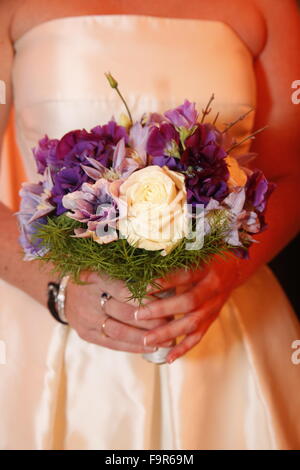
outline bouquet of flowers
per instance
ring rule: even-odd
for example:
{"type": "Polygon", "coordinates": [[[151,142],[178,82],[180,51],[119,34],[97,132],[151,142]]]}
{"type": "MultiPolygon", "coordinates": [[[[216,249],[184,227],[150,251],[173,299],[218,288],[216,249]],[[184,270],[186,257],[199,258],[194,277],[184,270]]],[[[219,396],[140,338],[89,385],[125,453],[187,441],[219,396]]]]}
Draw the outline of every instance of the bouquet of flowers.
{"type": "MultiPolygon", "coordinates": [[[[81,270],[92,270],[125,282],[133,298],[142,303],[149,285],[157,286],[156,280],[179,268],[199,268],[214,256],[230,252],[241,257],[247,257],[249,248],[254,241],[253,236],[266,228],[264,216],[267,200],[275,185],[268,182],[260,170],[251,170],[245,165],[254,155],[231,156],[231,151],[241,143],[230,138],[228,132],[245,114],[230,124],[222,131],[217,128],[217,115],[213,123],[204,122],[211,110],[212,97],[200,116],[194,104],[186,99],[183,104],[162,114],[146,112],[139,121],[133,122],[130,111],[112,75],[106,74],[107,79],[123,101],[128,114],[121,114],[118,122],[113,118],[106,124],[97,126],[90,130],[72,130],[59,139],[50,139],[46,134],[33,150],[40,179],[38,183],[23,183],[20,193],[21,199],[20,209],[17,213],[21,233],[20,240],[27,260],[38,259],[53,263],[55,271],[61,275],[69,275],[78,283],[81,270]]],[[[253,138],[257,131],[246,138],[253,138]]]]}

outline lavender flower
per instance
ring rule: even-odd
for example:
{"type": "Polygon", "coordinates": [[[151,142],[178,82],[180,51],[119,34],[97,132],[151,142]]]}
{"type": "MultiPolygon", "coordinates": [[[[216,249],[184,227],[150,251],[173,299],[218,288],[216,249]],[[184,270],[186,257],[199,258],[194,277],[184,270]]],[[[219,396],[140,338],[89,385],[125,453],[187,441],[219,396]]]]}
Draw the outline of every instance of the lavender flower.
{"type": "Polygon", "coordinates": [[[271,194],[276,186],[274,183],[269,183],[262,172],[263,171],[257,170],[252,173],[252,174],[249,178],[246,187],[246,193],[248,204],[251,204],[255,210],[261,213],[265,211],[268,199],[271,194]]]}
{"type": "Polygon", "coordinates": [[[45,170],[48,165],[55,165],[56,159],[56,153],[57,145],[59,141],[56,139],[49,139],[47,133],[43,138],[38,141],[38,145],[32,149],[36,161],[37,169],[39,174],[43,175],[45,170]]]}
{"type": "Polygon", "coordinates": [[[54,176],[54,185],[52,191],[52,200],[56,206],[56,215],[60,215],[65,212],[65,208],[62,203],[62,199],[66,194],[71,193],[81,188],[82,185],[89,180],[88,176],[84,170],[79,166],[72,166],[74,167],[64,168],[60,171],[54,176]]]}
{"type": "Polygon", "coordinates": [[[87,228],[76,228],[74,237],[92,237],[93,240],[101,244],[110,242],[116,240],[118,236],[116,231],[117,207],[114,196],[118,192],[118,188],[122,181],[116,181],[110,184],[106,179],[101,178],[95,184],[84,183],[80,191],[75,191],[64,196],[61,202],[65,208],[70,210],[66,215],[82,223],[87,224],[87,228]]]}
{"type": "Polygon", "coordinates": [[[129,132],[129,143],[130,147],[134,150],[132,157],[140,163],[140,168],[146,166],[147,162],[147,147],[148,139],[150,134],[151,126],[143,126],[140,122],[136,122],[131,128],[129,132]]]}
{"type": "Polygon", "coordinates": [[[149,112],[151,113],[146,113],[142,116],[141,121],[141,122],[147,126],[156,125],[162,124],[163,122],[167,122],[165,116],[159,113],[153,112],[149,112]]]}
{"type": "Polygon", "coordinates": [[[51,140],[46,136],[40,140],[37,148],[33,150],[36,160],[39,172],[43,174],[47,166],[50,168],[52,177],[54,183],[52,191],[52,201],[56,206],[56,215],[60,215],[66,211],[61,202],[64,195],[80,189],[83,183],[93,181],[91,174],[95,165],[92,163],[97,161],[100,167],[109,169],[114,163],[116,147],[121,140],[127,145],[129,137],[126,128],[117,124],[113,119],[109,123],[103,126],[96,126],[89,133],[85,129],[79,130],[75,130],[67,133],[59,140],[51,140]],[[91,168],[90,174],[87,169],[91,168]]]}
{"type": "Polygon", "coordinates": [[[115,147],[114,152],[112,158],[112,163],[111,168],[108,169],[96,160],[92,158],[87,158],[90,165],[89,167],[85,165],[81,165],[82,168],[91,179],[96,180],[103,177],[109,180],[113,180],[122,178],[126,178],[137,169],[144,165],[144,161],[138,157],[132,149],[125,147],[125,141],[123,137],[115,147]],[[126,153],[130,153],[131,156],[128,157],[126,153]]]}
{"type": "Polygon", "coordinates": [[[244,258],[248,258],[248,247],[255,241],[251,235],[255,233],[259,233],[262,229],[259,217],[256,212],[247,210],[245,209],[246,203],[246,193],[245,188],[238,188],[237,190],[233,191],[220,203],[213,199],[210,200],[205,209],[205,235],[209,234],[211,230],[210,221],[210,215],[216,211],[226,211],[228,222],[229,225],[223,240],[231,246],[231,251],[235,253],[238,257],[244,258]]]}
{"type": "Polygon", "coordinates": [[[164,115],[174,126],[180,127],[184,127],[190,129],[195,125],[198,119],[198,112],[196,111],[195,104],[190,102],[186,99],[183,104],[176,108],[165,112],[164,115]]]}
{"type": "Polygon", "coordinates": [[[19,193],[21,197],[20,210],[15,214],[18,220],[20,231],[19,241],[25,253],[24,260],[32,260],[39,256],[43,256],[49,250],[42,245],[42,240],[34,237],[40,224],[46,224],[46,218],[45,216],[54,210],[54,206],[49,203],[51,182],[49,180],[49,175],[47,172],[44,184],[41,182],[33,184],[29,183],[23,183],[19,193]]]}

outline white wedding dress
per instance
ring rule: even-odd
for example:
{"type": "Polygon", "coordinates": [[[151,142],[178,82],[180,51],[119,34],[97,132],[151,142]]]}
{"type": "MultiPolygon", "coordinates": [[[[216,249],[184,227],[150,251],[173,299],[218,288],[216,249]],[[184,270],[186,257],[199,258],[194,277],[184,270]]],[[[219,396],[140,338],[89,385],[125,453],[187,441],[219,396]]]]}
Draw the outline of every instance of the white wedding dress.
{"type": "MultiPolygon", "coordinates": [[[[300,366],[292,361],[292,343],[300,337],[299,323],[282,289],[269,269],[264,267],[234,292],[201,342],[183,357],[169,365],[158,366],[147,362],[138,354],[115,351],[84,342],[75,331],[56,322],[47,310],[26,294],[4,281],[0,280],[0,339],[6,353],[6,362],[0,365],[0,449],[294,449],[300,447],[300,366]]],[[[164,111],[182,103],[185,98],[195,101],[199,110],[203,109],[212,93],[216,95],[210,120],[220,111],[219,123],[229,122],[256,104],[256,89],[252,58],[248,48],[229,26],[219,21],[173,19],[134,15],[88,15],[54,19],[35,26],[15,42],[15,57],[13,69],[13,86],[17,143],[24,160],[28,180],[35,180],[37,176],[31,149],[46,132],[50,138],[59,138],[67,131],[78,128],[89,129],[124,111],[121,101],[107,83],[104,72],[110,71],[118,81],[136,120],[146,111],[164,111]]],[[[252,130],[254,112],[234,128],[235,136],[240,140],[252,130]]],[[[248,150],[246,143],[240,151],[248,150]]]]}

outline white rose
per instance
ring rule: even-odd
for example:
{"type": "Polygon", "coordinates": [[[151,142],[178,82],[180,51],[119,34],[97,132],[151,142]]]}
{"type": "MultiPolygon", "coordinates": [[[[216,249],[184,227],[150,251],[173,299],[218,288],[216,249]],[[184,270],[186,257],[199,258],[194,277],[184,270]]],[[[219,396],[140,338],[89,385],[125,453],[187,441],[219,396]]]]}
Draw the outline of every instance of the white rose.
{"type": "Polygon", "coordinates": [[[134,172],[119,188],[119,205],[120,211],[119,230],[122,236],[127,239],[128,243],[137,247],[149,250],[164,250],[162,254],[167,254],[187,235],[187,227],[185,213],[186,193],[184,175],[170,170],[167,166],[161,167],[153,165],[134,172]]]}

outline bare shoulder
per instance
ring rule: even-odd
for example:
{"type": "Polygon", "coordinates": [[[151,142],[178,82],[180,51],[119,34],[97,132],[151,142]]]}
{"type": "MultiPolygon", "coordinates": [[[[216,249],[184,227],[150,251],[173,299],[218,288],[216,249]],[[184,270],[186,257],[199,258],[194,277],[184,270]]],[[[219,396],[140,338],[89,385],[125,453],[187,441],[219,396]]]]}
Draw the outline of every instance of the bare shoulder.
{"type": "Polygon", "coordinates": [[[286,33],[285,37],[290,35],[290,29],[285,30],[288,24],[293,30],[295,26],[298,27],[300,33],[299,23],[300,19],[300,11],[297,4],[297,0],[252,0],[260,12],[267,26],[267,29],[271,29],[272,27],[277,30],[280,35],[284,29],[286,33]]]}
{"type": "Polygon", "coordinates": [[[223,4],[225,19],[226,17],[228,23],[236,32],[246,44],[251,52],[254,58],[258,57],[264,48],[267,40],[267,31],[265,19],[255,0],[227,0],[223,4]]]}
{"type": "MultiPolygon", "coordinates": [[[[219,20],[229,25],[244,42],[254,57],[257,57],[263,49],[266,41],[266,26],[264,17],[255,0],[210,0],[199,2],[199,0],[194,0],[188,5],[192,6],[192,11],[189,7],[188,15],[192,12],[193,16],[214,20],[219,20]]],[[[183,11],[187,9],[182,6],[183,11]]]]}
{"type": "Polygon", "coordinates": [[[263,52],[270,53],[270,51],[274,51],[274,56],[277,50],[277,58],[282,60],[284,58],[286,63],[291,58],[293,58],[292,62],[294,67],[299,66],[300,34],[300,12],[296,0],[254,0],[264,19],[266,26],[267,41],[263,52]]]}
{"type": "Polygon", "coordinates": [[[0,47],[1,51],[0,58],[0,78],[1,84],[4,84],[4,94],[5,98],[4,103],[1,103],[0,128],[0,147],[1,149],[4,132],[7,124],[12,102],[11,70],[13,59],[13,47],[10,32],[11,22],[18,2],[14,0],[0,0],[0,47]]]}
{"type": "Polygon", "coordinates": [[[8,40],[10,37],[10,30],[13,17],[17,8],[19,4],[19,0],[0,0],[0,30],[1,44],[6,39],[8,40]]]}
{"type": "Polygon", "coordinates": [[[299,13],[299,9],[297,4],[297,0],[252,0],[256,6],[262,13],[266,20],[272,18],[280,19],[282,13],[285,17],[289,17],[291,18],[295,16],[295,14],[299,13]]]}
{"type": "MultiPolygon", "coordinates": [[[[96,9],[92,6],[98,4],[98,9],[102,2],[95,3],[95,0],[90,0],[90,2],[86,2],[86,0],[64,0],[63,2],[60,0],[39,0],[12,0],[15,2],[16,6],[11,24],[11,36],[13,42],[29,30],[39,24],[46,21],[57,18],[67,16],[72,16],[76,15],[94,13],[96,9]]],[[[9,4],[11,0],[7,0],[9,4]]]]}

